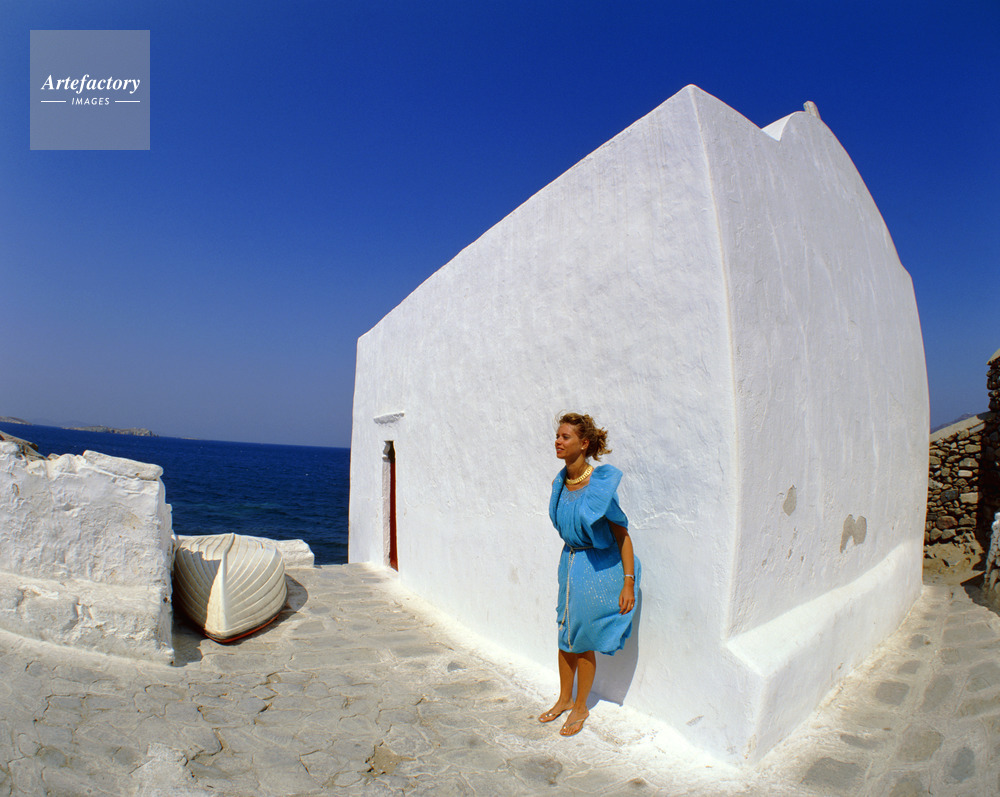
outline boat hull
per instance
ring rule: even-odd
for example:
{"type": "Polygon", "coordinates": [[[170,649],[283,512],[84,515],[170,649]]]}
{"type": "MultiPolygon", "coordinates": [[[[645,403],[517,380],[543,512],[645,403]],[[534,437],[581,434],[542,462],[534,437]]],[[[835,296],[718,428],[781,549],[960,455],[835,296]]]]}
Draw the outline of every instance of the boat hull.
{"type": "Polygon", "coordinates": [[[287,597],[283,560],[276,548],[268,546],[259,540],[235,534],[188,537],[177,541],[174,562],[174,601],[207,636],[219,642],[230,642],[253,633],[273,621],[284,607],[287,597]]]}

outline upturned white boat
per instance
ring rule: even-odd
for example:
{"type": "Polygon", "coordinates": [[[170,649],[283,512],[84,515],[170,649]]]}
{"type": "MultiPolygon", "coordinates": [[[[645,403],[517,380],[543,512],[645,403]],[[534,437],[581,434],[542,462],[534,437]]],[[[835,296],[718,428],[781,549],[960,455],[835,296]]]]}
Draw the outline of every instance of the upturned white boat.
{"type": "Polygon", "coordinates": [[[212,639],[222,642],[230,642],[252,633],[273,621],[284,607],[287,596],[283,560],[278,550],[256,539],[231,533],[224,535],[185,537],[176,541],[174,564],[175,603],[212,639]]]}

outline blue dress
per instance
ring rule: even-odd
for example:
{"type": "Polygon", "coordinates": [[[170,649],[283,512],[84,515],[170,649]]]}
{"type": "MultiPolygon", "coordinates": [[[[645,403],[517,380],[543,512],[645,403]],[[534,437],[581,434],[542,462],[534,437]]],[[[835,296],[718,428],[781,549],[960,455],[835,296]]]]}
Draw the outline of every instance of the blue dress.
{"type": "MultiPolygon", "coordinates": [[[[621,555],[608,521],[627,528],[628,521],[618,502],[617,489],[622,477],[621,471],[611,465],[601,465],[594,470],[587,486],[574,492],[564,488],[565,468],[560,472],[553,483],[549,514],[564,543],[558,571],[559,593],[557,608],[558,643],[561,650],[577,653],[595,651],[610,655],[621,649],[631,633],[633,611],[621,616],[618,602],[624,579],[621,555]]],[[[639,559],[634,558],[637,593],[642,571],[639,559]]]]}

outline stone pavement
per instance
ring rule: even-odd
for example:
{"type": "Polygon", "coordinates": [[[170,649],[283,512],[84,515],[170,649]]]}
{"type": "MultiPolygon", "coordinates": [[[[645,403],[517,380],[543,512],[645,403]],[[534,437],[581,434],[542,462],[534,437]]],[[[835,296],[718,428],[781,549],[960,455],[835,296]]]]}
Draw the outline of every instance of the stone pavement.
{"type": "Polygon", "coordinates": [[[409,795],[654,794],[677,795],[988,795],[1000,792],[1000,619],[961,587],[929,583],[901,629],[840,685],[811,718],[756,766],[737,770],[689,748],[671,729],[621,707],[598,702],[584,731],[570,740],[558,736],[559,722],[543,725],[534,720],[553,698],[556,674],[507,660],[494,649],[492,661],[460,638],[454,625],[399,588],[392,577],[359,564],[291,572],[290,608],[268,630],[227,647],[198,636],[179,621],[175,626],[176,665],[169,667],[72,651],[0,634],[0,705],[4,705],[0,747],[0,795],[409,795]]]}

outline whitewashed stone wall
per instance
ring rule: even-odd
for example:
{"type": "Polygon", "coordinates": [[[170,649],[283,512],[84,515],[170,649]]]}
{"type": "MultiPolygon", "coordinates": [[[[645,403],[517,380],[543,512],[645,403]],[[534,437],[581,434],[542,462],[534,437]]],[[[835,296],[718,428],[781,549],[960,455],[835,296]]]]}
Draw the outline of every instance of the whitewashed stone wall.
{"type": "Polygon", "coordinates": [[[1000,510],[994,514],[994,520],[991,526],[991,539],[988,551],[983,586],[983,595],[986,601],[996,611],[1000,611],[1000,510]]]}
{"type": "Polygon", "coordinates": [[[168,661],[173,657],[171,634],[171,585],[172,543],[170,506],[166,504],[161,467],[91,452],[30,461],[21,456],[15,443],[0,442],[0,627],[25,636],[132,657],[168,661]]]}
{"type": "Polygon", "coordinates": [[[756,760],[810,713],[826,692],[898,625],[919,591],[927,469],[928,404],[922,344],[913,291],[880,215],[850,159],[827,127],[814,115],[798,112],[761,130],[726,105],[690,86],[591,154],[462,251],[359,340],[351,453],[350,560],[387,563],[387,440],[395,453],[399,580],[481,634],[554,669],[556,657],[556,563],[562,546],[546,515],[550,485],[559,465],[552,452],[553,420],[562,409],[589,412],[609,428],[614,452],[606,459],[626,472],[620,494],[645,571],[636,632],[623,652],[599,660],[597,692],[669,721],[696,744],[731,761],[756,760]]]}
{"type": "MultiPolygon", "coordinates": [[[[311,569],[315,567],[315,556],[308,544],[302,539],[280,540],[250,535],[238,535],[247,539],[259,542],[265,546],[276,549],[282,557],[283,566],[286,571],[297,569],[311,569]]],[[[176,535],[174,539],[177,546],[188,540],[194,539],[197,535],[176,535]]]]}

